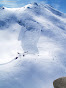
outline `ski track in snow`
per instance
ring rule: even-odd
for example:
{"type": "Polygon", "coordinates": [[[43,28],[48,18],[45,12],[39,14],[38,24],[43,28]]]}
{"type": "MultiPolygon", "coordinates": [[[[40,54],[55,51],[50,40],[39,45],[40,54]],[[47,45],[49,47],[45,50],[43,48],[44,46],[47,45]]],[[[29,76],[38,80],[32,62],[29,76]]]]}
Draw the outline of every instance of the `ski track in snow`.
{"type": "Polygon", "coordinates": [[[66,48],[66,14],[64,14],[56,10],[50,6],[48,5],[42,5],[35,3],[33,4],[29,4],[21,8],[8,8],[4,7],[4,9],[2,8],[0,8],[0,88],[53,88],[53,81],[57,78],[61,77],[66,76],[66,48]],[[19,58],[15,60],[16,57],[18,57],[19,58]],[[20,53],[20,56],[17,54],[20,53]],[[24,52],[26,53],[23,53],[24,52]],[[4,64],[5,63],[7,64],[4,64]]]}

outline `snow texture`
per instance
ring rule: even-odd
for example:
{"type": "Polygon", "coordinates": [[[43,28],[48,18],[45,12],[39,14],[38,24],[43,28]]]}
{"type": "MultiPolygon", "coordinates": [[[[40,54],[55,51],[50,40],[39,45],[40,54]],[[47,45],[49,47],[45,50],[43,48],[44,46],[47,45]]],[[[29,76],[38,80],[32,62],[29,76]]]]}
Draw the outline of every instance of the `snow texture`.
{"type": "Polygon", "coordinates": [[[0,88],[53,88],[53,81],[57,78],[61,77],[66,76],[66,48],[66,14],[63,13],[55,9],[49,5],[45,5],[34,3],[32,3],[20,8],[11,8],[1,7],[0,10],[0,88]]]}

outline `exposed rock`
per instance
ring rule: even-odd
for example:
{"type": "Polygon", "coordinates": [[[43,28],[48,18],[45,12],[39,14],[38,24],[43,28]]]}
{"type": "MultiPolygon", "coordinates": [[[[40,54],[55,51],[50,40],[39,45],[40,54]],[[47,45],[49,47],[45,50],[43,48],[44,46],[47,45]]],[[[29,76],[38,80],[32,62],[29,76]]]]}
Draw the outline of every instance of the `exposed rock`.
{"type": "Polygon", "coordinates": [[[66,88],[66,77],[62,77],[62,78],[57,79],[53,82],[54,88],[66,88]]]}

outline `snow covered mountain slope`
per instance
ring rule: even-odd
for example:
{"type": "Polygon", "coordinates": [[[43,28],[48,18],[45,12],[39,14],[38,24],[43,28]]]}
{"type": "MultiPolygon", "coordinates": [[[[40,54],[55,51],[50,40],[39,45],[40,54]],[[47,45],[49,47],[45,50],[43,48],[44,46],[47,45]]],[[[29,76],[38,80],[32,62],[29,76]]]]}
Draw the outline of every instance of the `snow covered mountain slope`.
{"type": "Polygon", "coordinates": [[[48,5],[43,5],[35,3],[31,4],[29,4],[23,7],[19,8],[11,8],[1,7],[0,10],[0,87],[3,88],[47,88],[51,87],[53,88],[53,81],[57,78],[62,76],[66,76],[66,55],[66,18],[66,14],[64,14],[56,10],[50,6],[48,5]],[[16,59],[18,60],[15,60],[16,59]]]}

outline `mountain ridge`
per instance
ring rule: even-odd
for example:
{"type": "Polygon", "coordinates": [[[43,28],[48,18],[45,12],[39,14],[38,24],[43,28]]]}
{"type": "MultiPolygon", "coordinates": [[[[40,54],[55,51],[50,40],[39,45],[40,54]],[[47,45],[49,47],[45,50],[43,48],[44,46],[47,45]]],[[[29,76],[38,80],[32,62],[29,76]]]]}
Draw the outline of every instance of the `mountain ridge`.
{"type": "Polygon", "coordinates": [[[33,48],[34,53],[35,51],[37,52],[38,50],[36,46],[37,46],[37,42],[39,42],[36,40],[39,40],[41,32],[48,36],[47,34],[50,33],[49,36],[49,37],[51,36],[55,36],[59,38],[60,38],[62,34],[63,37],[66,31],[63,30],[66,30],[66,25],[65,27],[66,23],[66,19],[65,21],[66,18],[62,15],[64,14],[59,12],[60,11],[53,10],[55,9],[48,5],[42,5],[35,3],[31,4],[29,4],[23,7],[19,8],[8,8],[2,7],[2,10],[0,10],[1,14],[0,15],[1,15],[0,22],[0,31],[2,28],[3,30],[6,29],[10,30],[8,29],[12,26],[11,25],[13,26],[13,24],[21,26],[19,27],[21,28],[17,31],[21,30],[20,34],[18,35],[22,37],[19,38],[17,39],[22,41],[22,45],[26,53],[26,51],[27,51],[31,52],[33,48]],[[29,40],[30,44],[25,41],[29,40]],[[34,35],[36,38],[35,40],[33,37],[34,35]],[[29,49],[27,48],[30,47],[29,49]],[[30,48],[33,47],[32,49],[30,48]],[[60,31],[60,35],[59,33],[60,31]],[[24,41],[24,45],[23,43],[24,41]]]}

